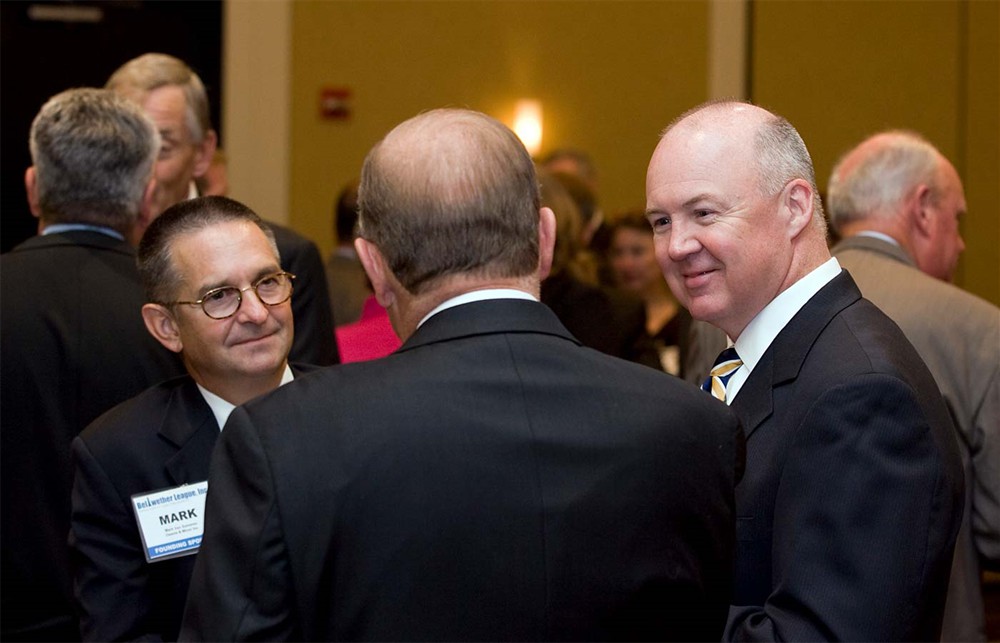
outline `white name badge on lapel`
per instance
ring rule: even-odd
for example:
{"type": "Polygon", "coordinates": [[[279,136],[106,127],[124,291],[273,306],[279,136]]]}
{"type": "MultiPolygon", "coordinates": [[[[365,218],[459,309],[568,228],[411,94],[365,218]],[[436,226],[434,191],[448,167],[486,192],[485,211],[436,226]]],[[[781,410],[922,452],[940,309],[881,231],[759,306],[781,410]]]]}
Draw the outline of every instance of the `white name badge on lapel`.
{"type": "Polygon", "coordinates": [[[196,553],[200,546],[204,530],[204,511],[208,480],[149,493],[132,495],[131,499],[144,547],[144,554],[148,563],[196,553]]]}

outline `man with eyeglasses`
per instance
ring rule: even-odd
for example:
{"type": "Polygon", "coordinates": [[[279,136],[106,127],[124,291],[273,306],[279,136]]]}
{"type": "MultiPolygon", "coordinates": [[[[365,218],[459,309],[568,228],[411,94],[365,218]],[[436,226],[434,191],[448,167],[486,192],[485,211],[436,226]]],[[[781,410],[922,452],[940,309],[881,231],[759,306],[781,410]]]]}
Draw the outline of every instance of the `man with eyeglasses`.
{"type": "Polygon", "coordinates": [[[292,295],[294,275],[282,271],[274,237],[268,226],[247,207],[226,197],[203,197],[174,205],[149,226],[138,249],[138,266],[148,302],[141,309],[148,332],[169,350],[180,354],[189,375],[166,381],[113,408],[90,425],[71,445],[75,464],[70,537],[76,594],[84,640],[131,640],[152,637],[175,641],[200,538],[210,457],[215,442],[232,408],[294,379],[287,358],[293,339],[292,295]]]}

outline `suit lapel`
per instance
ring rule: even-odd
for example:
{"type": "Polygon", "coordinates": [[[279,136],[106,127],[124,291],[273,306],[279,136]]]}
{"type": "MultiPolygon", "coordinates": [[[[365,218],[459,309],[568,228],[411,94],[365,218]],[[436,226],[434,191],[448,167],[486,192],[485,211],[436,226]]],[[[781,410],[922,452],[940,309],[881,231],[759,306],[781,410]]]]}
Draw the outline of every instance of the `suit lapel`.
{"type": "MultiPolygon", "coordinates": [[[[176,485],[207,480],[211,453],[220,432],[215,416],[193,380],[188,376],[186,381],[174,390],[170,398],[159,433],[161,437],[177,448],[176,453],[166,461],[165,466],[168,476],[176,485]]],[[[295,378],[322,369],[316,366],[295,364],[291,366],[295,378]]]]}
{"type": "Polygon", "coordinates": [[[425,322],[396,352],[406,351],[427,344],[486,334],[519,332],[551,334],[580,344],[565,328],[551,310],[539,302],[515,299],[496,299],[465,304],[441,311],[425,322]]]}
{"type": "Polygon", "coordinates": [[[844,270],[817,292],[796,314],[775,338],[738,393],[731,406],[743,422],[747,438],[773,413],[773,391],[777,387],[793,381],[797,378],[812,346],[829,322],[843,310],[861,298],[861,294],[851,276],[844,270]],[[780,361],[774,358],[780,354],[780,361]]]}
{"type": "Polygon", "coordinates": [[[174,484],[192,483],[207,479],[209,463],[212,449],[220,431],[212,411],[197,388],[196,384],[189,378],[184,384],[176,389],[170,398],[159,435],[177,448],[177,452],[165,462],[165,468],[168,475],[174,484]]]}

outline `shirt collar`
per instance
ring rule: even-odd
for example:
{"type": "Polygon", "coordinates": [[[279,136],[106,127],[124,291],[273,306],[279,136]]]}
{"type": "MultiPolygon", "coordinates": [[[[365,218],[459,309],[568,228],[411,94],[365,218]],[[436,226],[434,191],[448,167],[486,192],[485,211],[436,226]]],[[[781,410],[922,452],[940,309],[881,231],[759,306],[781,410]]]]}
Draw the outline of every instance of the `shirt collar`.
{"type": "Polygon", "coordinates": [[[465,304],[494,299],[517,299],[533,301],[539,301],[536,297],[526,292],[520,290],[508,288],[493,288],[480,290],[470,291],[444,301],[429,312],[417,325],[418,328],[430,318],[443,310],[465,304]]]}
{"type": "Polygon", "coordinates": [[[119,232],[108,227],[90,224],[76,223],[58,223],[46,226],[42,231],[40,235],[47,235],[61,233],[71,231],[88,231],[100,233],[114,238],[124,242],[124,236],[119,232]]]}
{"type": "MultiPolygon", "coordinates": [[[[231,412],[235,409],[234,405],[208,390],[200,384],[196,385],[215,416],[220,431],[225,425],[231,412]]],[[[287,362],[279,386],[281,386],[291,381],[295,378],[287,362]]]]}
{"type": "Polygon", "coordinates": [[[898,241],[889,235],[876,231],[870,230],[862,230],[853,236],[875,238],[884,241],[897,247],[901,247],[898,241]]]}
{"type": "Polygon", "coordinates": [[[735,348],[743,364],[732,377],[727,388],[727,402],[731,402],[767,349],[784,327],[814,295],[841,272],[841,267],[836,258],[831,258],[796,282],[776,297],[755,316],[746,327],[735,343],[735,348]]]}

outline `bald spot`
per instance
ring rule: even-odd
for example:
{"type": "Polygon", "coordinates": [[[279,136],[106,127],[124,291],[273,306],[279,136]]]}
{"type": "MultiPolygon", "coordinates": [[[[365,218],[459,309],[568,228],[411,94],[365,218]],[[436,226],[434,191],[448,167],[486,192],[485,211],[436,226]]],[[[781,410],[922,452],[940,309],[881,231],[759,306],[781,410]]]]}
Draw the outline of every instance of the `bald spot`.
{"type": "Polygon", "coordinates": [[[478,171],[490,157],[497,157],[497,149],[509,144],[500,125],[487,117],[471,112],[444,110],[436,110],[406,121],[392,130],[378,146],[373,159],[385,179],[397,185],[407,185],[412,194],[418,198],[441,203],[462,203],[472,199],[478,191],[483,189],[487,173],[478,171]]]}

